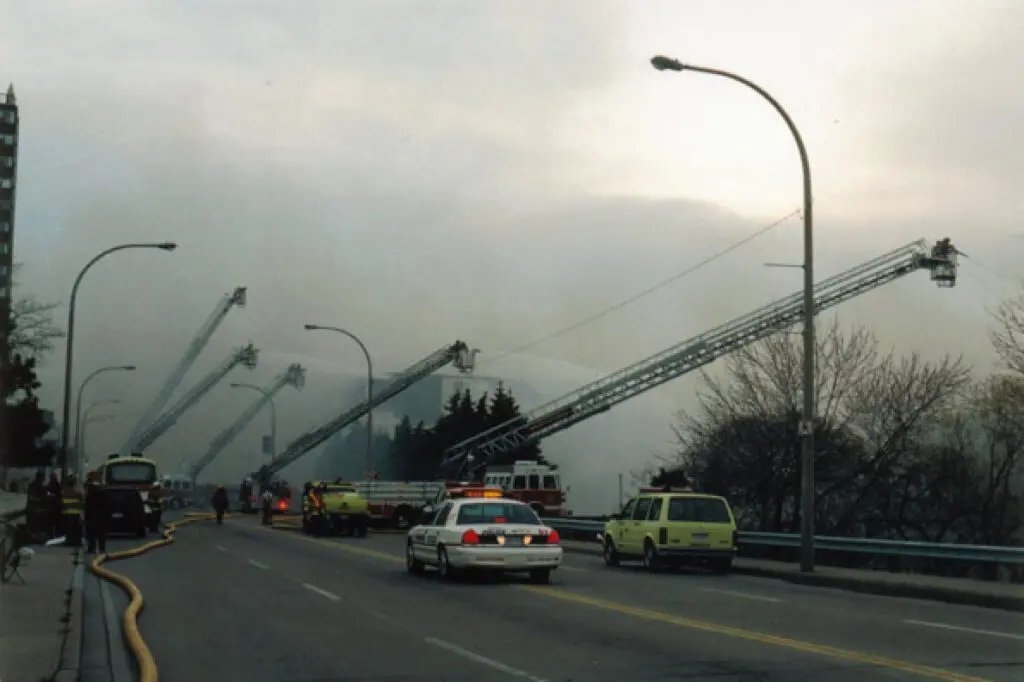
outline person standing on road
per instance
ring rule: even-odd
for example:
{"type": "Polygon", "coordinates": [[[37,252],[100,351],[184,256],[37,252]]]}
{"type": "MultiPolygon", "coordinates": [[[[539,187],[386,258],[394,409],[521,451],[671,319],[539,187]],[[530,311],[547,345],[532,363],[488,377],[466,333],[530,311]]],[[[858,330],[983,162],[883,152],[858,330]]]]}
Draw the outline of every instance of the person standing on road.
{"type": "Polygon", "coordinates": [[[55,473],[51,472],[48,482],[45,487],[46,495],[46,509],[48,532],[48,536],[52,539],[60,536],[66,533],[62,523],[62,486],[55,473]]]}
{"type": "Polygon", "coordinates": [[[154,527],[158,530],[162,522],[163,500],[163,490],[160,482],[156,480],[151,487],[148,498],[149,503],[151,507],[154,520],[154,527]]]}
{"type": "Polygon", "coordinates": [[[90,473],[87,480],[85,498],[85,529],[88,554],[98,551],[105,554],[106,550],[105,544],[110,516],[109,499],[105,488],[101,486],[96,473],[90,473]]]}
{"type": "Polygon", "coordinates": [[[216,521],[218,525],[222,524],[224,515],[229,505],[228,492],[223,484],[217,484],[216,488],[211,501],[216,515],[216,521]]]}
{"type": "Polygon", "coordinates": [[[264,490],[261,497],[262,507],[262,525],[272,525],[273,492],[269,488],[264,490]]]}

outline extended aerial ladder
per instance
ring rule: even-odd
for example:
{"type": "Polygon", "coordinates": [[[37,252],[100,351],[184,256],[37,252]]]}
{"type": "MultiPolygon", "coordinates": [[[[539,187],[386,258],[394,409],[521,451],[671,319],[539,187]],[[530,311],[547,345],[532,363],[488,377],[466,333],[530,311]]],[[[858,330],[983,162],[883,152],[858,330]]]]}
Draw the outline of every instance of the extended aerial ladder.
{"type": "Polygon", "coordinates": [[[261,395],[229,426],[212,440],[205,454],[189,468],[194,487],[197,477],[252,421],[265,405],[272,400],[274,396],[286,386],[292,386],[299,390],[303,389],[305,382],[305,369],[298,363],[289,366],[286,371],[277,376],[267,387],[261,390],[261,395]]]}
{"type": "Polygon", "coordinates": [[[261,467],[253,477],[253,482],[262,488],[271,485],[274,477],[282,470],[321,444],[336,433],[363,417],[371,410],[383,404],[448,364],[453,364],[460,372],[469,373],[473,371],[477,349],[471,349],[460,340],[451,345],[440,349],[403,371],[381,391],[374,393],[372,400],[363,400],[355,406],[322,426],[312,430],[299,437],[269,463],[261,467]]]}
{"type": "Polygon", "coordinates": [[[246,303],[246,287],[238,287],[231,293],[225,295],[194,337],[176,366],[167,377],[164,384],[152,402],[146,409],[132,430],[128,439],[121,448],[123,455],[143,449],[137,443],[143,432],[151,428],[160,417],[162,411],[202,351],[233,307],[244,307],[246,303]]]}
{"type": "MultiPolygon", "coordinates": [[[[793,326],[804,319],[803,292],[798,292],[638,362],[455,445],[445,452],[440,468],[443,474],[475,472],[496,457],[565,430],[620,403],[706,365],[724,355],[793,326]]],[[[956,282],[957,251],[947,238],[930,248],[925,240],[914,242],[821,282],[815,288],[815,314],[921,269],[930,270],[931,278],[939,287],[954,287],[956,282]]]]}
{"type": "Polygon", "coordinates": [[[225,360],[207,375],[162,415],[147,429],[140,434],[136,446],[137,451],[143,451],[175,425],[182,415],[202,398],[236,367],[241,365],[251,370],[257,366],[259,351],[251,344],[234,349],[225,360]]]}

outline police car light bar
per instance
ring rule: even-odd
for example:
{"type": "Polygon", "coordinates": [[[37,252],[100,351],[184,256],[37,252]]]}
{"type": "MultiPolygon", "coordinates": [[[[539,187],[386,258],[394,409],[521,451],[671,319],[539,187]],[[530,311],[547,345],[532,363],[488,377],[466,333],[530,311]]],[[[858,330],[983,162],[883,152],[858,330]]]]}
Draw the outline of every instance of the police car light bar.
{"type": "Polygon", "coordinates": [[[499,498],[503,497],[503,491],[496,489],[470,489],[468,490],[454,490],[450,493],[452,497],[481,498],[499,498]]]}

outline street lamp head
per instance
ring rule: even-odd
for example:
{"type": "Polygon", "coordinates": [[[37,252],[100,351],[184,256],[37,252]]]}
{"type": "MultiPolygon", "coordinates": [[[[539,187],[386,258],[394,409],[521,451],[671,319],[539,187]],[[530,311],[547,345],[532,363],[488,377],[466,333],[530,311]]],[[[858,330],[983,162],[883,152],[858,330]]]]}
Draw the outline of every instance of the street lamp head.
{"type": "Polygon", "coordinates": [[[157,245],[157,248],[167,251],[173,251],[177,248],[177,244],[173,242],[165,242],[157,245]]]}
{"type": "Polygon", "coordinates": [[[305,324],[304,327],[305,330],[319,330],[321,326],[314,324],[305,324]]]}
{"type": "Polygon", "coordinates": [[[672,71],[682,71],[686,68],[682,63],[675,59],[660,55],[657,55],[650,60],[652,66],[659,71],[663,71],[667,70],[672,71]]]}
{"type": "Polygon", "coordinates": [[[243,387],[243,384],[237,382],[233,382],[229,384],[231,388],[236,388],[243,387]]]}
{"type": "Polygon", "coordinates": [[[134,365],[125,365],[120,367],[121,370],[128,371],[134,371],[138,368],[134,365]]]}

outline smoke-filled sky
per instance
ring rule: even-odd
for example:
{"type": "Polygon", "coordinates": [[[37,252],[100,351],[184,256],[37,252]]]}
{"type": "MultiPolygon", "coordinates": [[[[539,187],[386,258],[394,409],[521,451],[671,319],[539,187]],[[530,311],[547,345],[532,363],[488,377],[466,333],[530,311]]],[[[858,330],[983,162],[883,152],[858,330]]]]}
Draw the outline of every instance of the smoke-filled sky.
{"type": "MultiPolygon", "coordinates": [[[[778,115],[754,93],[724,78],[653,71],[648,60],[657,53],[737,72],[766,87],[787,107],[806,139],[815,178],[816,270],[822,278],[915,239],[950,236],[966,254],[957,289],[939,291],[921,273],[843,306],[841,320],[874,325],[884,343],[902,352],[961,352],[984,368],[991,362],[985,310],[1019,285],[1023,252],[1024,100],[1014,77],[1024,71],[1024,6],[1016,0],[662,0],[318,1],[0,1],[0,80],[14,82],[22,116],[16,228],[19,293],[65,302],[76,272],[94,253],[122,241],[175,240],[178,252],[121,252],[92,269],[79,295],[75,380],[106,364],[135,363],[139,372],[98,378],[86,400],[121,398],[116,419],[89,427],[91,447],[102,452],[116,447],[219,298],[239,284],[249,286],[249,306],[232,312],[186,381],[192,384],[238,345],[251,340],[262,350],[258,369],[231,378],[265,384],[291,361],[308,367],[307,387],[279,398],[282,442],[328,418],[343,394],[340,377],[364,371],[358,348],[340,336],[303,332],[305,322],[345,326],[365,339],[381,371],[396,371],[457,338],[482,349],[481,368],[559,391],[634,361],[800,287],[800,270],[763,267],[764,262],[799,263],[802,239],[799,215],[699,271],[594,322],[544,342],[534,343],[678,273],[800,208],[800,168],[792,140],[778,115]]],[[[625,471],[669,447],[669,413],[690,403],[695,379],[686,378],[577,429],[576,445],[560,448],[574,468],[625,471]],[[642,425],[615,447],[602,435],[642,425]]],[[[169,462],[202,448],[255,397],[224,385],[153,449],[169,462]]],[[[44,403],[58,407],[62,346],[42,371],[44,403]]],[[[253,426],[233,451],[256,448],[262,427],[253,426]]]]}

